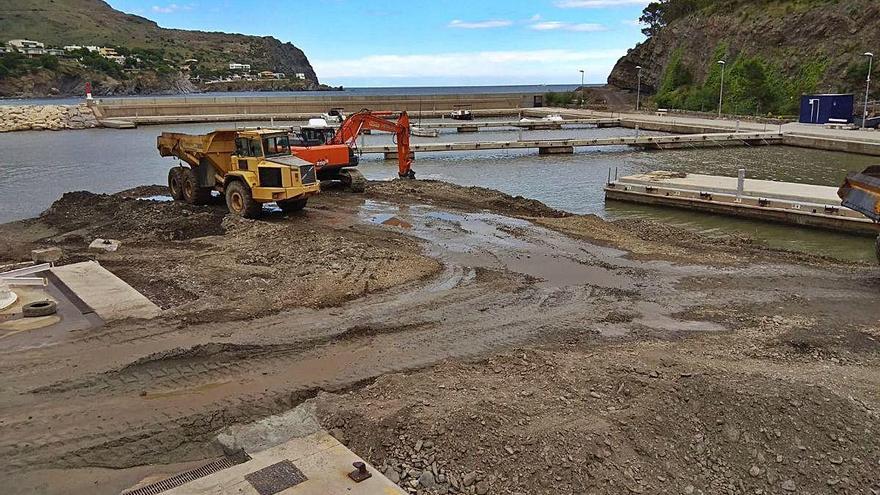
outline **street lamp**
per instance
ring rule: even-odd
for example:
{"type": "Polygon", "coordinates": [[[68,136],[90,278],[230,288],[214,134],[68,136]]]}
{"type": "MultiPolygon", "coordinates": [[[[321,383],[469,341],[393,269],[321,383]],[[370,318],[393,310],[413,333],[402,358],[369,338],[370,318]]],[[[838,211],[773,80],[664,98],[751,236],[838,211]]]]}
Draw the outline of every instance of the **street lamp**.
{"type": "Polygon", "coordinates": [[[723,95],[724,85],[724,74],[726,62],[724,60],[720,60],[716,62],[721,66],[721,80],[719,98],[718,113],[718,117],[721,118],[722,114],[723,95]]]}
{"type": "Polygon", "coordinates": [[[635,66],[638,71],[638,75],[637,96],[637,100],[636,111],[638,112],[640,109],[640,96],[641,80],[642,66],[635,66]]]}
{"type": "Polygon", "coordinates": [[[581,84],[580,88],[581,98],[581,103],[583,103],[584,97],[584,81],[585,71],[583,70],[579,70],[579,71],[581,75],[581,84]]]}
{"type": "Polygon", "coordinates": [[[863,117],[862,128],[865,129],[867,125],[868,107],[868,103],[871,79],[872,65],[874,54],[870,52],[867,52],[862,55],[868,57],[869,61],[869,64],[866,81],[866,92],[865,97],[863,117]]]}

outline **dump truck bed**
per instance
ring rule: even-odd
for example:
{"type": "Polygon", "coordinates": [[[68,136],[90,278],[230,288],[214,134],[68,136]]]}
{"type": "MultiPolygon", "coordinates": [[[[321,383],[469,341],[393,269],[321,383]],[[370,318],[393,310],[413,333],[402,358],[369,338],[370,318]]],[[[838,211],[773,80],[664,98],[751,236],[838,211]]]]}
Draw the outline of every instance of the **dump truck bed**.
{"type": "Polygon", "coordinates": [[[872,166],[861,172],[848,174],[843,184],[838,191],[838,195],[841,199],[843,206],[859,212],[876,222],[880,222],[880,166],[872,166]]]}

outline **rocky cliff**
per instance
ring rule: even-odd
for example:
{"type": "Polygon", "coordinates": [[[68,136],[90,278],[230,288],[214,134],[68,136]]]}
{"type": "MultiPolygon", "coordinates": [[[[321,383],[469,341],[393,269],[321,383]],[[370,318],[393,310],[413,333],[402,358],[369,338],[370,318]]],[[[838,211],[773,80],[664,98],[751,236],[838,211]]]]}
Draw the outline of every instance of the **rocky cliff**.
{"type": "Polygon", "coordinates": [[[674,63],[681,79],[665,90],[673,90],[684,84],[698,86],[707,82],[717,68],[716,57],[727,59],[729,69],[736,60],[750,60],[760,64],[771,84],[773,75],[790,84],[787,92],[806,91],[849,92],[863,90],[866,61],[862,54],[868,50],[880,54],[880,0],[719,0],[712,2],[691,1],[692,10],[659,28],[654,35],[632,49],[618,61],[608,79],[610,85],[624,89],[635,89],[637,84],[637,66],[642,66],[642,89],[649,93],[661,91],[664,77],[675,78],[677,74],[669,74],[670,65],[674,63]]]}

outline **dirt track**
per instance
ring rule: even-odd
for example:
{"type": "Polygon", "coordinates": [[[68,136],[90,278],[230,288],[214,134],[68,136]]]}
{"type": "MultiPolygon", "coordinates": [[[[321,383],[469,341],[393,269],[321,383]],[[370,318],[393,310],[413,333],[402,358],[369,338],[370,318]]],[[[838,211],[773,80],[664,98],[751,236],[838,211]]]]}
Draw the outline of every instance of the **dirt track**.
{"type": "Polygon", "coordinates": [[[225,217],[220,206],[203,208],[125,198],[158,192],[145,189],[117,196],[67,195],[39,219],[0,226],[0,248],[13,261],[35,246],[59,244],[73,261],[88,257],[86,242],[99,235],[124,240],[121,251],[99,255],[98,260],[165,308],[165,315],[151,322],[127,321],[72,335],[62,344],[39,348],[34,334],[3,337],[0,401],[0,475],[15,492],[114,493],[144,476],[220,454],[212,438],[221,427],[278,413],[316,395],[324,423],[356,451],[408,485],[431,470],[435,493],[459,489],[469,493],[783,493],[865,493],[880,489],[875,473],[880,469],[878,339],[880,277],[875,269],[768,250],[742,239],[710,240],[653,224],[607,223],[592,217],[568,216],[533,201],[438,182],[371,183],[365,196],[326,191],[301,214],[252,222],[225,217]]]}

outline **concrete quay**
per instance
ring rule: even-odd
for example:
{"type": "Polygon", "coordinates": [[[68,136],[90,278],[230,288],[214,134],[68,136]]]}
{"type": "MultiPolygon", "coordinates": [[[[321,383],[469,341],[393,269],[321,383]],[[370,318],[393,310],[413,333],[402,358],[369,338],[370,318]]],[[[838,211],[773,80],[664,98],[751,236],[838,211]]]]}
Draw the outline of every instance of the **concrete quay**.
{"type": "Polygon", "coordinates": [[[605,188],[606,199],[652,205],[666,206],[708,213],[804,226],[849,233],[872,235],[880,234],[880,227],[861,214],[842,206],[835,187],[751,179],[743,179],[741,187],[737,177],[730,177],[693,174],[681,174],[663,171],[624,177],[609,182],[605,188]]]}
{"type": "MultiPolygon", "coordinates": [[[[782,144],[782,135],[775,133],[752,132],[754,133],[728,133],[658,136],[600,138],[586,139],[493,141],[445,143],[415,143],[410,145],[412,153],[428,152],[463,151],[509,149],[538,149],[540,154],[572,154],[577,147],[614,146],[632,146],[647,149],[667,149],[685,147],[709,147],[744,145],[761,145],[782,144]]],[[[386,159],[394,159],[398,157],[396,145],[371,145],[358,148],[364,153],[383,153],[386,159]]]]}

